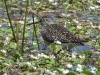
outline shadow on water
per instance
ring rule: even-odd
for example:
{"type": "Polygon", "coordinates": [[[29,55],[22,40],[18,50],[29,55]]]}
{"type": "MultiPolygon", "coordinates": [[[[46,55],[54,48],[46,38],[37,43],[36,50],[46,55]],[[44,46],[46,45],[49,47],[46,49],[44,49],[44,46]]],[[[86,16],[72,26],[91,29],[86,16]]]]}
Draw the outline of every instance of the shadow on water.
{"type": "Polygon", "coordinates": [[[80,50],[83,52],[92,50],[92,47],[90,46],[76,46],[79,50],[78,51],[75,47],[71,48],[71,50],[70,50],[72,53],[75,52],[78,54],[82,53],[79,51],[80,50]]]}
{"type": "Polygon", "coordinates": [[[0,27],[6,29],[11,28],[7,25],[9,24],[4,24],[0,27]]]}
{"type": "Polygon", "coordinates": [[[19,73],[17,72],[13,72],[12,75],[19,75],[19,73]]]}

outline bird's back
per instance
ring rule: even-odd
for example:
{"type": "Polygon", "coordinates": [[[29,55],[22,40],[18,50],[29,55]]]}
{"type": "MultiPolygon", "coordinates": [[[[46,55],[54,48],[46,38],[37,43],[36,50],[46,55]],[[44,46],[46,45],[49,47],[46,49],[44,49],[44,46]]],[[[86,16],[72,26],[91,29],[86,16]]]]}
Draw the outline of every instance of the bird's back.
{"type": "MultiPolygon", "coordinates": [[[[44,25],[41,30],[41,34],[45,42],[52,43],[55,41],[60,41],[62,43],[68,43],[68,41],[63,38],[54,31],[48,26],[46,25],[44,25]]],[[[73,34],[67,29],[61,25],[57,24],[51,24],[50,26],[51,26],[61,34],[67,39],[71,42],[73,43],[77,43],[83,45],[82,41],[83,42],[86,42],[86,40],[81,39],[78,37],[77,37],[73,34]]]]}

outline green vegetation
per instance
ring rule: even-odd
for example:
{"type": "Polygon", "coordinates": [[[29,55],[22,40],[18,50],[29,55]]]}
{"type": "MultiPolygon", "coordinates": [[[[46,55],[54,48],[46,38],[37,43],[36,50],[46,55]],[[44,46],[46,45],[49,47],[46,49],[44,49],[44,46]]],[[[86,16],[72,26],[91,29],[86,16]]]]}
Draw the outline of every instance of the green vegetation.
{"type": "MultiPolygon", "coordinates": [[[[0,75],[4,74],[2,75],[10,74],[14,75],[15,72],[19,74],[20,75],[99,75],[100,73],[100,7],[100,3],[99,1],[91,0],[81,0],[83,1],[77,0],[1,0],[0,5],[0,75]],[[75,52],[71,53],[68,48],[63,49],[59,41],[55,41],[55,42],[48,46],[49,52],[46,50],[41,50],[40,45],[44,44],[44,42],[40,37],[40,32],[41,26],[39,23],[28,26],[27,24],[31,21],[29,19],[34,17],[30,16],[32,15],[32,13],[43,15],[50,12],[62,16],[62,18],[59,18],[55,19],[56,24],[57,23],[63,23],[64,27],[68,28],[71,32],[82,38],[87,38],[91,41],[85,44],[95,47],[95,52],[94,49],[90,51],[85,51],[84,53],[80,54],[79,54],[75,52]],[[58,6],[56,5],[59,4],[58,6]],[[97,55],[92,55],[95,54],[97,55]]],[[[41,19],[35,17],[34,21],[36,22],[41,19]]],[[[34,20],[33,19],[31,19],[32,22],[34,20]]],[[[59,34],[61,33],[56,32],[59,34]]]]}

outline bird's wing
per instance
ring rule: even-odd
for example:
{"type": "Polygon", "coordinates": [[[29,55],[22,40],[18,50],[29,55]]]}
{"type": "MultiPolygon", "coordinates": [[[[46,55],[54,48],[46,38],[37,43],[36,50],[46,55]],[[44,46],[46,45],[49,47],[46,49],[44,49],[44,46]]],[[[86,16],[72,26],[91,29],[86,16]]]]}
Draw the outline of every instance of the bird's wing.
{"type": "MultiPolygon", "coordinates": [[[[60,36],[55,32],[48,26],[44,26],[42,29],[41,33],[44,40],[52,43],[52,42],[57,41],[59,41],[63,43],[68,43],[68,41],[67,41],[60,36]]],[[[77,37],[73,34],[67,29],[61,25],[53,24],[50,25],[60,33],[67,39],[71,42],[74,43],[79,43],[84,42],[84,41],[77,37]]]]}
{"type": "MultiPolygon", "coordinates": [[[[56,30],[60,33],[67,39],[71,42],[74,43],[86,42],[86,40],[82,39],[81,40],[78,36],[77,38],[76,35],[72,33],[66,28],[61,25],[53,25],[52,24],[53,28],[58,29],[56,30]]],[[[58,38],[62,40],[59,41],[64,42],[69,42],[64,39],[60,37],[58,38]]],[[[59,36],[59,35],[58,34],[58,36],[59,36]]]]}

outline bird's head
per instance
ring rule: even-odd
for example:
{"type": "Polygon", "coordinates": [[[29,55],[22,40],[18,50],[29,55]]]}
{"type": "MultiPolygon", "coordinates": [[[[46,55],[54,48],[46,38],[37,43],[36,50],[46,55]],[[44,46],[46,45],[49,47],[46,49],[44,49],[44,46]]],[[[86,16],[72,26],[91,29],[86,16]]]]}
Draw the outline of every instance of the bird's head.
{"type": "MultiPolygon", "coordinates": [[[[36,22],[34,24],[41,23],[41,25],[51,24],[55,24],[54,19],[59,18],[60,18],[62,17],[56,14],[49,13],[42,16],[39,16],[35,14],[39,20],[36,22]]],[[[28,23],[30,24],[26,24],[29,25],[33,24],[34,23],[28,23]]],[[[33,13],[33,15],[34,15],[34,14],[33,13]]]]}
{"type": "Polygon", "coordinates": [[[55,24],[54,21],[54,20],[53,16],[49,15],[43,15],[42,18],[42,25],[45,25],[46,23],[49,24],[55,24]]]}

